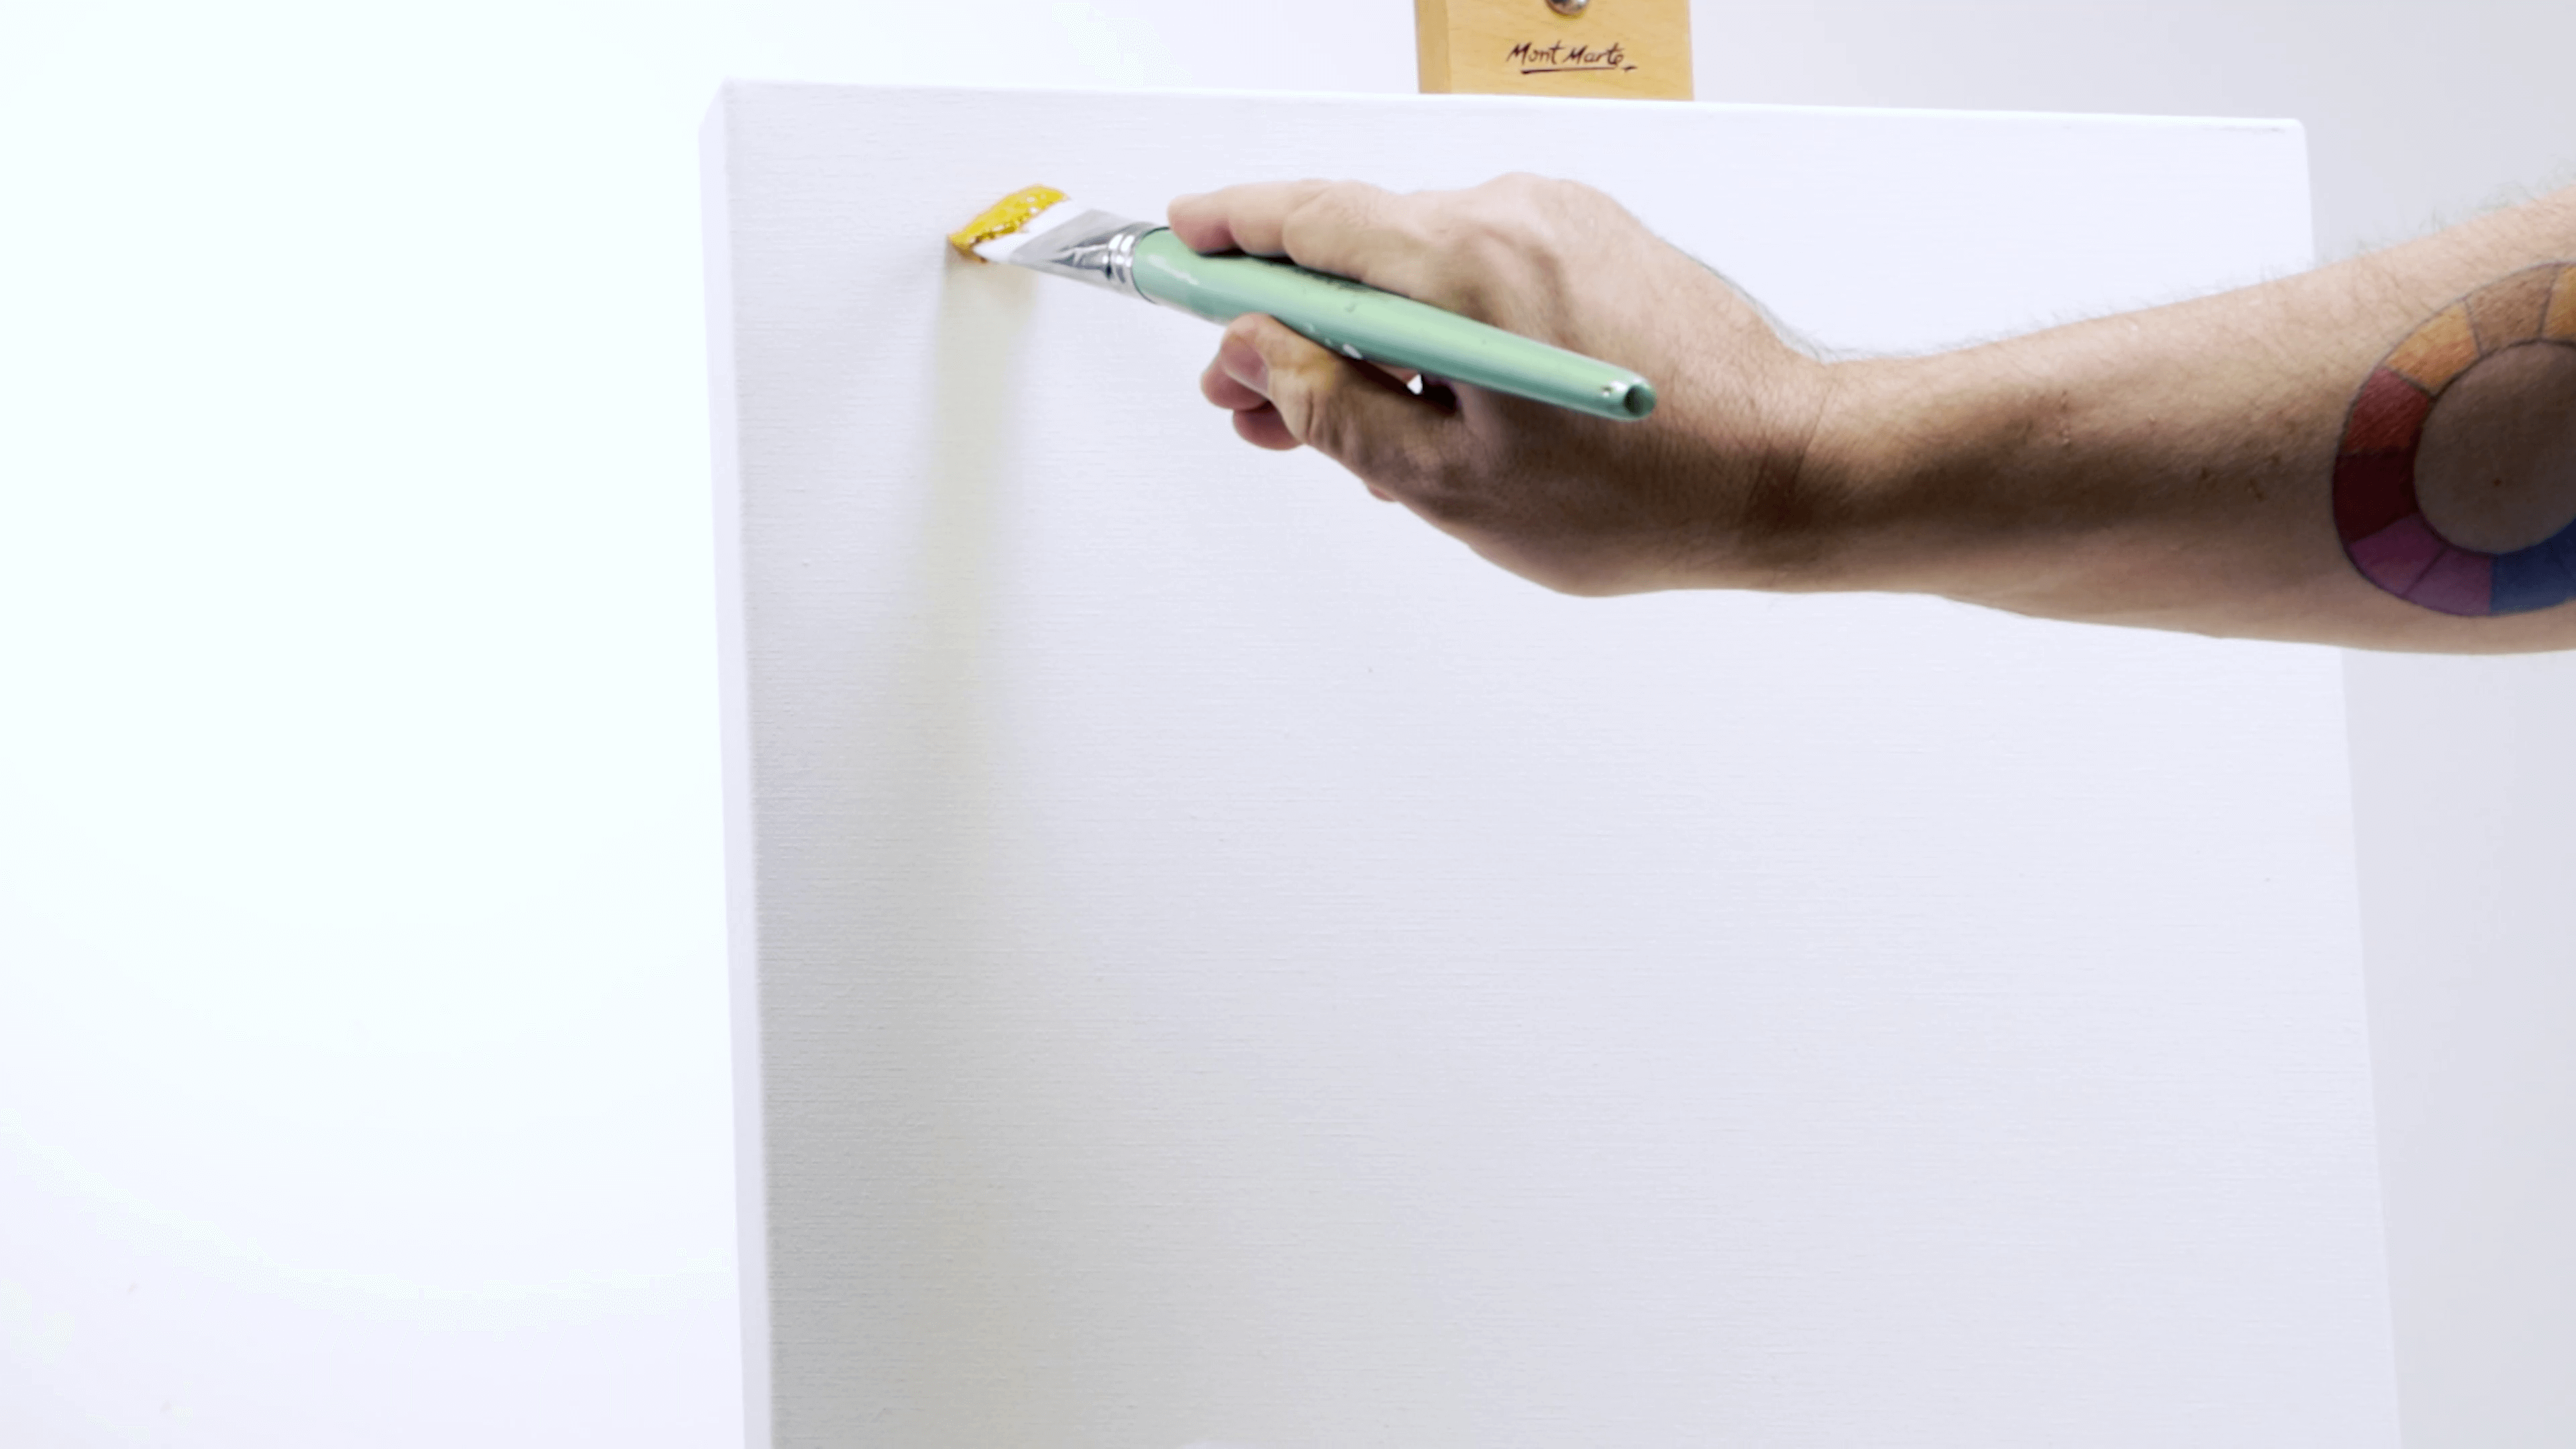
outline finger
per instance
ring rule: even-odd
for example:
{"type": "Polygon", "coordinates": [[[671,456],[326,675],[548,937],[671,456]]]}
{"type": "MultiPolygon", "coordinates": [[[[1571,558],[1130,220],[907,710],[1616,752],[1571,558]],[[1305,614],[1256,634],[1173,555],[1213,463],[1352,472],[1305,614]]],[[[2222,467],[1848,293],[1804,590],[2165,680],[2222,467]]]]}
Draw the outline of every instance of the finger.
{"type": "Polygon", "coordinates": [[[1251,314],[1229,323],[1219,354],[1219,366],[1239,383],[1269,399],[1288,435],[1336,460],[1375,489],[1402,498],[1431,486],[1444,473],[1449,456],[1464,443],[1458,418],[1413,395],[1378,370],[1353,363],[1313,343],[1269,317],[1251,314]]]}
{"type": "Polygon", "coordinates": [[[1362,182],[1310,180],[1242,185],[1174,201],[1168,212],[1174,233],[1199,252],[1236,250],[1255,255],[1286,257],[1302,266],[1346,277],[1407,296],[1431,300],[1439,293],[1445,253],[1433,230],[1430,198],[1396,195],[1362,182]]]}
{"type": "Polygon", "coordinates": [[[1201,377],[1202,392],[1208,401],[1231,412],[1234,431],[1246,441],[1273,451],[1290,451],[1302,446],[1287,430],[1271,402],[1226,371],[1222,359],[1211,362],[1201,377]]]}
{"type": "Polygon", "coordinates": [[[1265,404],[1262,408],[1232,413],[1233,428],[1239,437],[1255,446],[1274,451],[1293,451],[1302,446],[1288,430],[1274,407],[1265,404]]]}
{"type": "Polygon", "coordinates": [[[1175,198],[1166,215],[1173,232],[1200,253],[1239,251],[1257,255],[1281,255],[1280,229],[1288,212],[1334,183],[1325,180],[1241,184],[1209,193],[1175,198]]]}
{"type": "MultiPolygon", "coordinates": [[[[1209,401],[1232,412],[1232,422],[1237,435],[1256,446],[1275,451],[1290,451],[1302,446],[1288,431],[1269,401],[1226,372],[1220,362],[1212,361],[1201,378],[1202,393],[1209,401]]],[[[1374,485],[1363,485],[1380,501],[1393,502],[1393,497],[1374,485]]]]}
{"type": "Polygon", "coordinates": [[[1219,407],[1238,412],[1266,409],[1270,406],[1267,398],[1239,380],[1226,370],[1221,360],[1212,360],[1203,373],[1200,382],[1202,393],[1207,401],[1219,407]]]}

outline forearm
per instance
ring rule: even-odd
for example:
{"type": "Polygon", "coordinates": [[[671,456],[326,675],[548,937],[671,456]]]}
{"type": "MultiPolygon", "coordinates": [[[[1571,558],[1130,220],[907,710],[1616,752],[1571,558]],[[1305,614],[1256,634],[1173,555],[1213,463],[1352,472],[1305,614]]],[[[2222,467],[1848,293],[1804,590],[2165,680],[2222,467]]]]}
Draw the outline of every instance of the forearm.
{"type": "MultiPolygon", "coordinates": [[[[2041,616],[2391,648],[2508,651],[2576,646],[2576,606],[2462,616],[2502,557],[2547,537],[2576,512],[2576,474],[2534,414],[2565,407],[2552,387],[2576,376],[2576,338],[2492,367],[2520,330],[2563,331],[2576,311],[2532,313],[2534,278],[2489,297],[2483,352],[2466,353],[2483,380],[2465,388],[2457,325],[2426,332],[2412,387],[2355,405],[2384,357],[2464,298],[2534,265],[2576,259],[2576,189],[2386,252],[2259,287],[1929,358],[1837,364],[1825,370],[1824,403],[1803,482],[1812,535],[1784,540],[1784,585],[1919,590],[2041,616]],[[2444,539],[2461,547],[2415,601],[2394,592],[2444,539]],[[2405,486],[2431,526],[2404,525],[2405,486]],[[2343,514],[2338,527],[2338,459],[2347,457],[2343,514]]],[[[2487,596],[2497,606],[2548,597],[2528,586],[2487,596]]],[[[2502,567],[2508,586],[2535,567],[2529,556],[2502,567]]]]}
{"type": "Polygon", "coordinates": [[[1237,319],[1201,387],[1262,448],[1315,447],[1493,562],[1567,593],[1598,594],[1684,586],[1925,591],[2031,615],[2382,648],[2501,651],[2576,647],[2576,267],[2576,189],[2377,255],[2267,285],[1934,357],[1824,365],[1789,351],[1747,301],[1596,191],[1517,176],[1461,192],[1399,196],[1344,182],[1261,184],[1176,202],[1172,222],[1194,247],[1290,257],[1669,381],[1656,416],[1636,425],[1594,420],[1464,387],[1395,392],[1383,376],[1260,318],[1237,319]]]}

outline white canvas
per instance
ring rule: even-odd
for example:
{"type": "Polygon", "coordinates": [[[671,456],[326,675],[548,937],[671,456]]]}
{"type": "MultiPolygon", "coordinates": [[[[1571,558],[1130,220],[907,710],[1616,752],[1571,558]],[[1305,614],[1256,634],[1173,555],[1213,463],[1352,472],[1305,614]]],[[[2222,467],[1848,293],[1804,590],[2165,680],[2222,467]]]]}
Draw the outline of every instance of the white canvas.
{"type": "Polygon", "coordinates": [[[1232,179],[1337,173],[1409,188],[1532,169],[1599,184],[1826,346],[1917,349],[2194,293],[2306,262],[2304,149],[2295,125],[1637,104],[732,86],[719,101],[707,146],[748,1345],[754,1443],[1099,1448],[1638,1445],[2393,1445],[2395,1441],[2338,665],[2329,651],[2046,625],[1914,598],[1698,595],[1571,601],[1497,573],[1313,457],[1254,453],[1194,393],[1215,330],[1099,291],[950,260],[938,238],[1002,192],[1040,179],[1137,210],[1232,179]]]}

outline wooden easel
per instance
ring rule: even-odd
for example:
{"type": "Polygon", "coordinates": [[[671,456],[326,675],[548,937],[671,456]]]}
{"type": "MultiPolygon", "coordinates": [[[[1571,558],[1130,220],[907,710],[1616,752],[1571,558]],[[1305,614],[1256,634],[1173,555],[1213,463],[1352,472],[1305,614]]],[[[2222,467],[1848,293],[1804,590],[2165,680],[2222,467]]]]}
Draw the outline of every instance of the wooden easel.
{"type": "Polygon", "coordinates": [[[1673,99],[1692,98],[1689,0],[1415,0],[1420,87],[1423,92],[1673,99]]]}

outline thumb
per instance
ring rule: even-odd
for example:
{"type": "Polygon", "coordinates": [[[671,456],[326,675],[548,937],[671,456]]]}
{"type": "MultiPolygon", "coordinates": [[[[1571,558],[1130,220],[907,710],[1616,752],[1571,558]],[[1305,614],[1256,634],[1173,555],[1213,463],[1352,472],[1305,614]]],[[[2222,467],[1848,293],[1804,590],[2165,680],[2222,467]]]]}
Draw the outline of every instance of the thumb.
{"type": "Polygon", "coordinates": [[[1228,324],[1219,362],[1236,380],[1267,397],[1291,436],[1344,466],[1374,488],[1399,497],[1418,492],[1435,477],[1461,424],[1452,412],[1413,393],[1375,367],[1333,353],[1268,316],[1247,313],[1228,324]]]}

